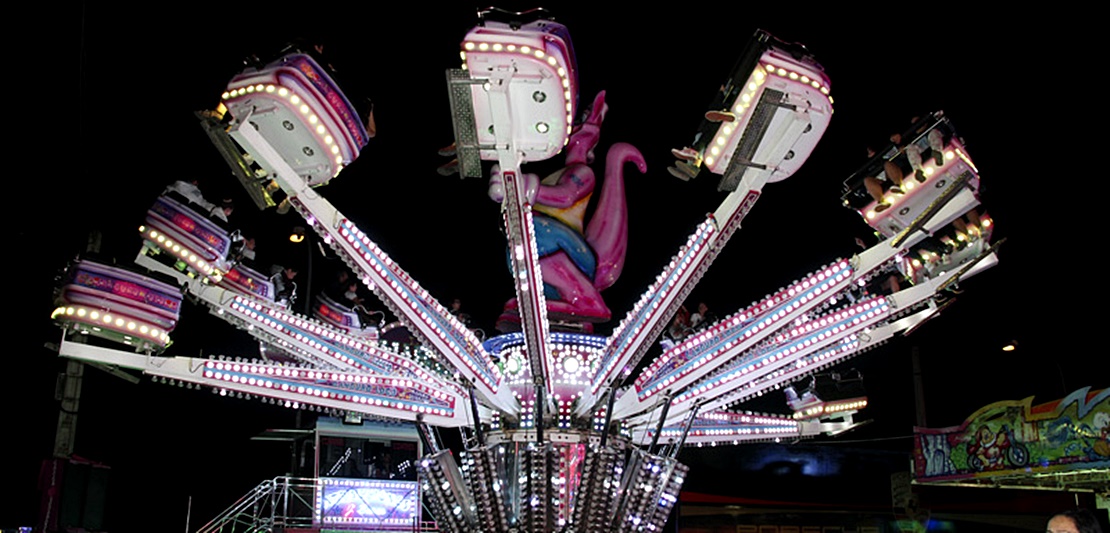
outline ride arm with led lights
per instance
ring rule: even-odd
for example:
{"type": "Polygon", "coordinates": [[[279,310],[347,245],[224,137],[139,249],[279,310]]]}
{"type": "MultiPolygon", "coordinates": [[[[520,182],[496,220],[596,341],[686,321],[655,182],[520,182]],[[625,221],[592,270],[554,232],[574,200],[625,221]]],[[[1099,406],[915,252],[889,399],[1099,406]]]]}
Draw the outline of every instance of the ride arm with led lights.
{"type": "MultiPolygon", "coordinates": [[[[722,409],[731,404],[741,402],[794,381],[806,375],[860,354],[883,343],[897,334],[910,331],[939,312],[934,300],[938,291],[957,279],[969,277],[997,263],[997,259],[992,249],[973,264],[890,295],[852,304],[793,328],[774,342],[751,350],[731,360],[714,373],[699,380],[674,396],[668,411],[668,424],[674,424],[697,403],[701,409],[722,409]],[[923,305],[928,305],[925,310],[913,311],[923,305]]],[[[649,423],[650,414],[642,413],[628,421],[633,425],[649,423]]]]}
{"type": "MultiPolygon", "coordinates": [[[[669,390],[675,392],[682,391],[717,369],[734,363],[733,359],[759,345],[782,328],[818,308],[859,282],[866,279],[922,239],[924,234],[914,233],[901,243],[902,248],[893,248],[891,240],[882,242],[856,257],[853,261],[841,260],[770,297],[766,300],[724,320],[667,351],[643,371],[634,384],[618,399],[614,408],[614,416],[631,416],[649,408],[652,396],[669,390]]],[[[765,363],[752,363],[758,368],[765,363]]],[[[935,227],[930,220],[929,228],[935,227]]],[[[926,284],[934,289],[937,285],[926,284]]]]}
{"type": "Polygon", "coordinates": [[[464,176],[479,174],[476,162],[465,157],[464,151],[477,148],[481,159],[498,162],[500,185],[491,182],[491,193],[500,199],[519,314],[533,383],[540,389],[554,377],[544,286],[532,215],[539,186],[536,177],[520,174],[522,162],[547,160],[558,153],[568,142],[578,95],[577,67],[566,28],[548,19],[521,24],[485,21],[469,31],[462,43],[463,70],[448,72],[461,170],[464,176]]]}
{"type": "Polygon", "coordinates": [[[223,320],[244,330],[260,341],[286,355],[316,367],[347,372],[361,372],[376,376],[418,380],[432,384],[440,389],[462,394],[462,388],[448,378],[405,356],[385,349],[376,343],[352,335],[331,325],[303,317],[278,306],[271,301],[218,286],[209,285],[140,254],[135,263],[173,279],[194,297],[195,301],[208,307],[210,312],[223,320]]]}
{"type": "Polygon", "coordinates": [[[603,392],[626,378],[666,327],[667,323],[696,285],[740,222],[759,198],[759,190],[765,182],[765,177],[753,176],[751,184],[746,179],[739,189],[729,194],[722,205],[728,216],[725,226],[719,226],[716,218],[711,216],[699,225],[686,242],[610,336],[601,357],[597,373],[593,376],[590,387],[578,405],[578,415],[597,410],[603,392]]]}
{"type": "MultiPolygon", "coordinates": [[[[700,447],[704,446],[733,445],[744,443],[790,440],[795,440],[823,434],[836,435],[861,424],[852,420],[850,414],[844,414],[841,420],[834,421],[798,420],[785,416],[745,412],[714,411],[700,414],[694,421],[684,438],[683,445],[700,447]]],[[[663,428],[660,435],[661,442],[669,442],[681,438],[683,429],[683,425],[670,425],[663,428]]],[[[642,443],[653,439],[653,429],[633,430],[633,440],[642,443]]]]}
{"type": "Polygon", "coordinates": [[[303,368],[263,363],[231,361],[185,357],[152,357],[62,340],[59,352],[60,356],[135,370],[160,378],[214,388],[224,395],[231,393],[273,399],[292,407],[308,405],[398,419],[411,420],[422,414],[425,420],[440,426],[462,426],[470,423],[465,402],[456,392],[417,380],[387,376],[374,376],[363,373],[303,368]]]}
{"type": "Polygon", "coordinates": [[[256,159],[265,159],[275,171],[274,178],[289,197],[290,202],[316,232],[341,256],[360,278],[410,329],[428,347],[445,358],[464,378],[474,383],[483,400],[508,412],[515,412],[515,402],[506,388],[501,387],[501,373],[485,352],[476,336],[436,301],[383,251],[293,171],[259,133],[250,128],[238,125],[238,134],[256,159]]]}
{"type": "Polygon", "coordinates": [[[731,191],[712,215],[698,227],[684,246],[610,337],[610,342],[603,354],[599,370],[578,409],[580,415],[597,409],[601,392],[627,377],[708,268],[759,198],[767,181],[779,181],[793,174],[808,156],[825,131],[831,114],[831,102],[827,95],[827,80],[815,87],[809,86],[811,79],[801,84],[797,75],[792,79],[786,70],[781,77],[776,73],[766,75],[765,66],[757,64],[753,71],[752,94],[766,90],[760,86],[770,77],[783,84],[780,102],[738,103],[738,111],[750,109],[735,127],[723,126],[712,142],[712,153],[705,161],[711,171],[724,174],[729,185],[723,189],[731,191]],[[793,161],[787,166],[770,165],[747,167],[738,163],[742,161],[793,161]],[[803,104],[804,94],[822,105],[803,104]],[[783,105],[784,101],[793,102],[792,106],[783,105]],[[754,115],[759,115],[758,120],[749,120],[754,115]]]}

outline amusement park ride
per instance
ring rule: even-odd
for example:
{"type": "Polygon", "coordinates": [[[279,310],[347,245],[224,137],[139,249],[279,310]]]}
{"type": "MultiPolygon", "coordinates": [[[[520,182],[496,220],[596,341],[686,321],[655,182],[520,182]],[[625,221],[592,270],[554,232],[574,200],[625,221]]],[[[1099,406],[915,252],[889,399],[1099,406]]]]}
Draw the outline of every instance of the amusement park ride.
{"type": "MultiPolygon", "coordinates": [[[[612,314],[599,294],[617,279],[624,266],[627,233],[622,173],[631,168],[644,172],[643,156],[632,145],[616,144],[608,151],[603,178],[590,167],[607,109],[604,92],[582,107],[575,55],[567,28],[549,19],[502,23],[490,16],[461,40],[462,68],[446,72],[456,135],[447,169],[467,178],[488,177],[489,196],[500,203],[516,297],[506,303],[494,338],[480,339],[326,198],[326,185],[359,156],[373,134],[323,64],[309,51],[291,50],[268,64],[249,67],[229,82],[217,109],[199,114],[205,129],[258,206],[294,210],[399,320],[418,344],[388,343],[353,310],[326,298],[317,301],[311,318],[293,311],[269,277],[238,262],[236,234],[210,219],[188,196],[169,191],[153,203],[141,228],[144,243],[135,264],[181,287],[89,261],[76,262],[59,293],[54,318],[66,332],[59,354],[280,404],[416,423],[424,449],[416,464],[420,492],[442,531],[659,531],[669,516],[688,469],[676,457],[684,446],[726,445],[845,432],[858,424],[852,415],[867,403],[864,395],[841,401],[788,393],[793,414],[757,414],[729,408],[765,393],[788,387],[918,327],[944,309],[946,288],[997,263],[990,219],[979,205],[979,173],[949,119],[940,111],[921,117],[846,182],[843,202],[883,237],[879,243],[854,256],[837,260],[665,348],[655,360],[644,360],[687,297],[760,198],[765,185],[787,179],[804,164],[826,130],[833,112],[829,78],[805,48],[758,31],[718,93],[690,146],[675,149],[675,175],[717,174],[725,196],[608,334],[594,333],[612,314]],[[182,289],[195,302],[261,341],[262,358],[237,359],[163,356],[183,302],[182,289]],[[459,427],[467,438],[460,454],[443,447],[429,427],[459,427]],[[522,167],[563,154],[566,168],[542,179],[522,167]],[[596,185],[599,191],[592,219],[583,220],[596,185]]],[[[321,510],[317,525],[335,527],[321,510]]]]}

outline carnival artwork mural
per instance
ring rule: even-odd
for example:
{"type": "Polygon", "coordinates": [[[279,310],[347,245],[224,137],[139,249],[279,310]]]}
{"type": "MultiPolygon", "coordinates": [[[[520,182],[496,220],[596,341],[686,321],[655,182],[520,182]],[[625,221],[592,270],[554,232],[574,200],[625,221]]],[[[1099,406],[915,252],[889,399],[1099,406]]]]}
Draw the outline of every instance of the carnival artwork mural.
{"type": "Polygon", "coordinates": [[[1015,401],[1002,401],[985,406],[972,415],[960,426],[940,429],[916,428],[915,436],[914,476],[919,481],[995,478],[1018,475],[1077,472],[1110,468],[1110,389],[1093,390],[1088,387],[1076,391],[1061,399],[1038,405],[1033,405],[1033,397],[1015,401]]]}

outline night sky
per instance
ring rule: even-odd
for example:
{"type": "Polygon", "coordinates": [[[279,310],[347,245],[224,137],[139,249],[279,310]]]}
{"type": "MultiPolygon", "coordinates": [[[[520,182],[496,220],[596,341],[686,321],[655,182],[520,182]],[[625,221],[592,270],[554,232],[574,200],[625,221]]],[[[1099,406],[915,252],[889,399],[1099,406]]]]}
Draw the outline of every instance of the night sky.
{"type": "MultiPolygon", "coordinates": [[[[865,146],[903,128],[913,116],[941,109],[953,120],[982,176],[982,203],[996,223],[994,241],[1005,238],[997,266],[964,282],[955,305],[911,335],[864,354],[844,365],[862,370],[872,406],[860,415],[875,422],[845,435],[811,441],[908,452],[914,420],[911,350],[920,352],[929,427],[951,427],[988,402],[1035,397],[1040,403],[1085,386],[1108,387],[1107,352],[1097,337],[1105,291],[1096,270],[1100,181],[1089,161],[1102,159],[1084,124],[1100,119],[1098,88],[1085,81],[1089,47],[1056,54],[1041,31],[1058,17],[1051,12],[1005,24],[915,6],[913,11],[806,13],[737,5],[652,11],[560,5],[546,6],[571,32],[579,63],[582,102],[605,89],[609,106],[598,155],[617,140],[634,144],[648,159],[647,175],[626,175],[630,220],[629,256],[623,276],[605,295],[615,317],[602,333],[619,321],[694,228],[723,198],[711,173],[685,183],[667,174],[671,148],[689,144],[708,103],[756,28],[805,44],[827,71],[835,100],[832,124],[805,166],[790,179],[764,187],[764,195],[689,299],[706,301],[721,318],[836,259],[858,252],[854,239],[872,234],[857,213],[840,206],[843,181],[866,160],[865,146]],[[1016,352],[999,351],[1010,339],[1020,342],[1016,352]]],[[[452,141],[444,69],[458,68],[458,43],[476,20],[474,7],[368,3],[352,11],[323,12],[323,4],[257,14],[242,7],[200,2],[136,12],[119,7],[57,7],[48,27],[23,43],[23,99],[8,104],[31,119],[37,134],[21,142],[39,156],[12,159],[9,194],[22,217],[9,260],[33,259],[7,274],[20,302],[2,390],[8,410],[2,472],[17,497],[0,507],[0,527],[31,524],[37,515],[36,482],[39,462],[51,454],[57,410],[53,384],[64,363],[43,344],[57,341],[61,331],[49,321],[54,276],[83,249],[89,229],[103,232],[103,254],[129,264],[141,246],[136,226],[161,190],[174,180],[198,178],[207,196],[232,195],[239,205],[231,221],[259,239],[259,263],[290,262],[306,268],[306,254],[282,241],[300,219],[255,210],[192,114],[212,107],[247,55],[268,56],[296,37],[323,42],[350,100],[373,98],[379,134],[342,175],[320,190],[442,303],[457,297],[487,332],[512,289],[506,274],[498,206],[487,198],[484,180],[440,177],[436,149],[452,141]]],[[[260,482],[289,469],[284,445],[248,441],[265,428],[293,426],[294,411],[144,381],[136,386],[87,368],[81,402],[76,454],[112,466],[107,515],[116,530],[134,530],[145,516],[183,528],[189,495],[194,499],[193,529],[260,482]]],[[[256,355],[256,342],[196,306],[186,305],[168,355],[256,355]]],[[[317,290],[338,261],[318,256],[313,262],[317,290]]],[[[786,413],[781,397],[775,393],[750,408],[786,413]]],[[[542,176],[561,166],[559,158],[524,168],[542,176]]]]}

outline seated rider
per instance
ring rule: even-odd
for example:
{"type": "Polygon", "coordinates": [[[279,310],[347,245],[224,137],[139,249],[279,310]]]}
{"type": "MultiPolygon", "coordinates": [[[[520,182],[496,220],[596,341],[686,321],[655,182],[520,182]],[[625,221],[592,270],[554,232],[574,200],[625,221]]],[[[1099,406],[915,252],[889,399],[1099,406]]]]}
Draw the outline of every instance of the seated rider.
{"type": "Polygon", "coordinates": [[[296,296],[296,284],[294,280],[298,272],[294,267],[284,267],[280,265],[275,265],[271,267],[271,274],[269,281],[273,284],[275,292],[275,301],[282,304],[291,305],[295,302],[296,296]]]}

